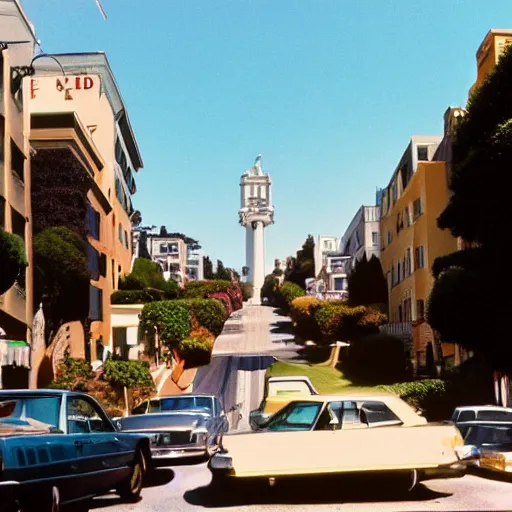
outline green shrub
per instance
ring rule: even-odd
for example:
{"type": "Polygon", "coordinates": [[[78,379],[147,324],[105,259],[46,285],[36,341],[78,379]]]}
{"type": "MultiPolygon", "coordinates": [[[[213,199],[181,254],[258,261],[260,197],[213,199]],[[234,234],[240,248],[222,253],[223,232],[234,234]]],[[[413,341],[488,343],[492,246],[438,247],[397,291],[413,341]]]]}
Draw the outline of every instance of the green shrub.
{"type": "Polygon", "coordinates": [[[233,286],[231,281],[223,280],[205,280],[203,281],[190,281],[186,283],[184,293],[184,298],[190,299],[199,298],[207,298],[210,293],[226,292],[233,286]]]}
{"type": "Polygon", "coordinates": [[[221,333],[225,322],[226,314],[224,305],[219,300],[213,299],[192,299],[188,301],[197,320],[199,325],[207,329],[216,337],[221,333]]]}
{"type": "Polygon", "coordinates": [[[131,289],[133,290],[121,290],[114,292],[111,296],[111,304],[144,304],[152,302],[165,300],[167,298],[164,291],[151,289],[139,290],[131,289]]]}
{"type": "Polygon", "coordinates": [[[455,405],[452,398],[450,397],[449,388],[443,380],[435,379],[418,381],[401,383],[385,386],[378,386],[384,391],[389,392],[397,395],[413,407],[423,413],[427,420],[432,421],[438,421],[448,419],[453,411],[455,405]]]}
{"type": "Polygon", "coordinates": [[[150,372],[148,362],[134,360],[126,361],[107,360],[104,365],[104,369],[103,378],[111,384],[129,388],[154,387],[154,383],[150,372]]]}
{"type": "Polygon", "coordinates": [[[200,338],[189,338],[181,341],[178,346],[177,350],[179,357],[185,360],[185,369],[208,365],[211,361],[212,345],[208,340],[200,338]]]}
{"type": "Polygon", "coordinates": [[[404,349],[404,345],[402,340],[398,338],[384,334],[377,334],[368,336],[351,341],[347,356],[343,362],[343,370],[345,375],[354,382],[363,383],[367,385],[384,384],[388,384],[401,381],[407,378],[406,370],[407,358],[404,349]]]}
{"type": "Polygon", "coordinates": [[[284,282],[280,289],[280,293],[288,305],[295,299],[301,297],[305,296],[305,292],[303,288],[296,284],[291,282],[284,282]]]}
{"type": "Polygon", "coordinates": [[[321,301],[315,297],[311,296],[305,296],[303,297],[299,297],[293,300],[290,305],[290,316],[295,325],[295,330],[297,335],[304,340],[321,341],[321,332],[313,314],[314,309],[321,304],[321,301]]]}
{"type": "Polygon", "coordinates": [[[253,290],[253,286],[249,283],[243,283],[242,285],[242,289],[243,301],[248,301],[251,297],[252,299],[253,290]]]}
{"type": "Polygon", "coordinates": [[[190,301],[184,300],[170,300],[150,303],[146,304],[143,309],[141,315],[141,326],[151,334],[155,325],[158,329],[161,343],[170,347],[175,346],[189,335],[191,328],[191,305],[190,301]]]}
{"type": "Polygon", "coordinates": [[[278,294],[280,298],[278,287],[279,287],[279,280],[272,274],[266,276],[260,292],[260,297],[262,301],[266,298],[268,300],[268,304],[274,306],[283,307],[283,305],[278,303],[278,294]]]}
{"type": "Polygon", "coordinates": [[[0,295],[4,293],[13,286],[15,281],[25,269],[28,263],[26,257],[23,239],[17,235],[6,232],[0,228],[0,295]]]}

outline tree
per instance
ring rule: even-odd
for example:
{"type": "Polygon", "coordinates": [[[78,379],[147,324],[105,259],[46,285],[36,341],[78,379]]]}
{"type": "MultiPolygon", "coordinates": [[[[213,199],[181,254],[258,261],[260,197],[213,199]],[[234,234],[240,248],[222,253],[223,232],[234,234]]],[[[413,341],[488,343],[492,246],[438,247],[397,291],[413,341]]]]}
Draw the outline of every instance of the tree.
{"type": "Polygon", "coordinates": [[[10,289],[18,278],[24,271],[28,263],[26,259],[24,243],[22,238],[14,234],[12,234],[0,229],[0,296],[10,289]]]}
{"type": "Polygon", "coordinates": [[[217,260],[217,267],[216,271],[214,275],[214,279],[219,280],[231,281],[231,270],[233,269],[226,268],[221,260],[217,260]]]}
{"type": "Polygon", "coordinates": [[[388,301],[388,292],[387,283],[383,273],[381,264],[379,259],[374,254],[368,261],[365,253],[360,261],[357,262],[355,267],[348,277],[349,304],[353,306],[363,305],[367,306],[373,304],[382,304],[387,305],[388,301]]]}
{"type": "Polygon", "coordinates": [[[204,279],[206,280],[210,280],[214,279],[213,263],[208,256],[205,256],[203,260],[203,269],[204,279]]]}
{"type": "Polygon", "coordinates": [[[297,258],[290,258],[287,262],[287,268],[285,272],[284,280],[292,282],[300,286],[305,290],[305,283],[306,279],[315,277],[314,271],[315,267],[314,254],[314,249],[315,245],[313,236],[309,234],[303,245],[301,250],[297,251],[297,258]]]}
{"type": "Polygon", "coordinates": [[[512,346],[507,318],[510,309],[507,238],[504,234],[508,232],[509,169],[512,158],[512,91],[509,85],[512,78],[512,48],[509,47],[480,88],[474,92],[467,105],[467,111],[457,127],[453,144],[450,188],[453,194],[447,206],[438,219],[438,227],[479,247],[464,250],[436,260],[433,269],[435,280],[427,305],[427,319],[431,326],[439,332],[442,341],[456,343],[484,358],[495,370],[512,371],[512,346]]]}
{"type": "Polygon", "coordinates": [[[79,237],[69,229],[64,227],[48,228],[34,237],[33,244],[34,276],[34,302],[36,306],[42,301],[46,322],[47,340],[53,335],[62,324],[72,321],[79,320],[85,324],[89,311],[89,292],[90,280],[87,262],[85,244],[79,237]]]}

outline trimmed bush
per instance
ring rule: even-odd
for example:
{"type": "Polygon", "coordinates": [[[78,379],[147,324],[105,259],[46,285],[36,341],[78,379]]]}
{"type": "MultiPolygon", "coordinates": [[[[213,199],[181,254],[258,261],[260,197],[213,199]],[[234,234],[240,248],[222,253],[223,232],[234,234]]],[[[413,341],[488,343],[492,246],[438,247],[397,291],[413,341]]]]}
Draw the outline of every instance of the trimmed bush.
{"type": "Polygon", "coordinates": [[[248,283],[244,283],[242,286],[242,291],[243,301],[248,301],[251,297],[252,299],[253,287],[252,285],[248,283]]]}
{"type": "Polygon", "coordinates": [[[291,282],[285,282],[280,288],[280,293],[283,298],[289,306],[294,299],[305,296],[305,292],[303,288],[296,284],[291,282]]]}
{"type": "Polygon", "coordinates": [[[228,289],[232,287],[232,282],[225,280],[205,280],[203,281],[190,281],[186,283],[184,293],[184,298],[190,299],[195,298],[207,298],[209,294],[222,292],[226,293],[228,289]]]}
{"type": "Polygon", "coordinates": [[[230,298],[234,312],[235,311],[242,309],[243,305],[243,295],[242,290],[238,282],[233,282],[231,287],[226,291],[230,298]]]}
{"type": "Polygon", "coordinates": [[[17,235],[6,232],[0,228],[0,295],[4,293],[12,287],[16,280],[28,265],[25,253],[25,249],[23,239],[17,235]]]}
{"type": "Polygon", "coordinates": [[[165,300],[166,296],[165,292],[159,290],[149,289],[143,290],[121,290],[114,292],[111,296],[111,304],[144,304],[152,302],[165,300]]]}
{"type": "MultiPolygon", "coordinates": [[[[233,310],[231,299],[227,293],[223,292],[218,292],[214,293],[208,295],[209,298],[213,300],[214,299],[221,303],[224,308],[224,321],[232,314],[233,310]]],[[[193,299],[196,300],[201,300],[199,299],[193,299]]]]}
{"type": "Polygon", "coordinates": [[[347,356],[343,363],[343,370],[345,375],[354,382],[368,385],[383,384],[390,384],[395,382],[399,382],[407,378],[406,371],[407,358],[404,350],[404,346],[402,340],[398,338],[384,334],[377,334],[351,341],[347,356]]]}
{"type": "Polygon", "coordinates": [[[208,339],[200,338],[187,338],[180,342],[177,348],[178,355],[185,360],[185,369],[208,365],[211,361],[212,345],[208,339]]]}
{"type": "Polygon", "coordinates": [[[279,300],[281,297],[279,293],[279,280],[273,275],[271,274],[266,276],[263,284],[261,288],[260,296],[262,301],[266,298],[269,305],[283,307],[283,304],[280,304],[279,300]]]}
{"type": "Polygon", "coordinates": [[[221,334],[225,321],[226,315],[225,308],[220,301],[212,298],[213,299],[193,299],[189,301],[191,305],[193,313],[200,327],[204,327],[216,337],[221,334]]]}
{"type": "Polygon", "coordinates": [[[145,305],[141,314],[141,325],[151,334],[155,325],[158,329],[161,343],[171,346],[175,346],[189,335],[191,328],[191,302],[184,300],[171,300],[150,303],[145,305]]]}
{"type": "Polygon", "coordinates": [[[310,340],[319,341],[321,338],[321,333],[313,314],[314,308],[320,306],[321,301],[315,297],[311,296],[305,296],[303,297],[299,297],[293,300],[290,305],[290,316],[295,325],[296,333],[299,336],[304,340],[310,340]]]}
{"type": "Polygon", "coordinates": [[[154,385],[149,368],[148,362],[134,360],[124,361],[107,360],[104,365],[104,369],[103,378],[113,385],[117,385],[129,388],[146,387],[153,387],[154,385]]]}

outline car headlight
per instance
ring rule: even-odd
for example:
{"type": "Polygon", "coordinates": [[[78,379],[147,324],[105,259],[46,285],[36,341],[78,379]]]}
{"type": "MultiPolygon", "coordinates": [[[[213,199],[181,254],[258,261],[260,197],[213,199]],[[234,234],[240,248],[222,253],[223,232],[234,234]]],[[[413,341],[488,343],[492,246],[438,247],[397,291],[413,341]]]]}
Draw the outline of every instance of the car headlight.
{"type": "Polygon", "coordinates": [[[222,453],[216,453],[210,460],[210,464],[212,469],[232,469],[232,458],[228,454],[222,453]]]}

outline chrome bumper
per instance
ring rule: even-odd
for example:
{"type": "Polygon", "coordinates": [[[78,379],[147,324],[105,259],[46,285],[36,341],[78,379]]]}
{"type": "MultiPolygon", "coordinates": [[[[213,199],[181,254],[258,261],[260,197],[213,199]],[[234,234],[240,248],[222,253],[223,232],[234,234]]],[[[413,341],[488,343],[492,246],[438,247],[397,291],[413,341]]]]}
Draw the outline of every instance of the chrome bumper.
{"type": "Polygon", "coordinates": [[[169,445],[171,446],[151,446],[151,452],[152,460],[156,461],[169,460],[188,457],[193,457],[206,456],[208,453],[207,449],[205,445],[185,445],[175,446],[169,445]]]}
{"type": "Polygon", "coordinates": [[[467,467],[466,463],[461,462],[457,462],[446,466],[440,466],[436,468],[431,468],[420,470],[419,481],[437,479],[460,478],[466,475],[467,471],[467,467]]]}

